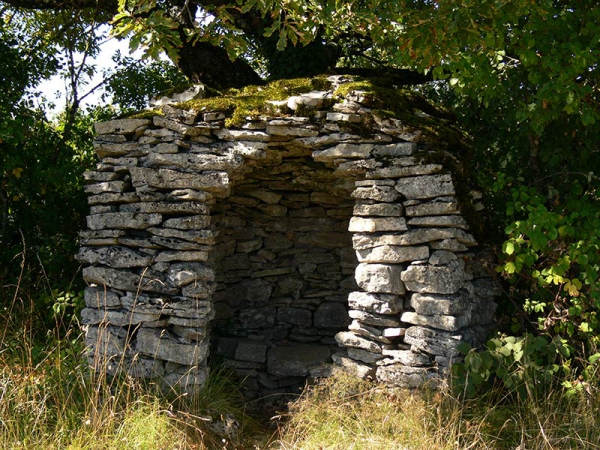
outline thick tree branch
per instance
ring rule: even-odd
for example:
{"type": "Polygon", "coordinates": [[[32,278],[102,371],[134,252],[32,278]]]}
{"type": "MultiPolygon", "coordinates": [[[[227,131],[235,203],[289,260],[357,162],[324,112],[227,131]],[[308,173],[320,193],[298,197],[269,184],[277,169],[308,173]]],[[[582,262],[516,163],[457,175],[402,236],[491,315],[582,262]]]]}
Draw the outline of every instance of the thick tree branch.
{"type": "Polygon", "coordinates": [[[63,9],[97,9],[95,10],[116,14],[118,7],[118,0],[32,0],[2,0],[7,4],[16,7],[28,9],[42,10],[63,9]]]}
{"type": "Polygon", "coordinates": [[[178,67],[188,78],[194,82],[201,82],[213,88],[220,89],[224,89],[232,87],[239,88],[252,84],[263,84],[264,82],[254,70],[250,66],[247,62],[240,58],[234,61],[231,61],[225,49],[200,41],[193,46],[187,45],[180,49],[179,56],[178,67]]]}
{"type": "Polygon", "coordinates": [[[332,69],[330,72],[341,75],[355,75],[367,78],[368,77],[375,77],[388,79],[391,84],[400,86],[403,85],[416,85],[434,81],[434,79],[431,71],[427,74],[408,69],[404,69],[384,67],[371,69],[367,68],[345,68],[344,67],[332,69]]]}

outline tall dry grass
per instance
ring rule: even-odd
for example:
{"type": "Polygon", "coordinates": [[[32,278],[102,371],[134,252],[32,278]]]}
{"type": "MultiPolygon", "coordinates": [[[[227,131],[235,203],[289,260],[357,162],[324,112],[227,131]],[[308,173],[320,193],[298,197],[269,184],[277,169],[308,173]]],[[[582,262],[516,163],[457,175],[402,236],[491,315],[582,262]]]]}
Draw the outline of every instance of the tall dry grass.
{"type": "Polygon", "coordinates": [[[399,449],[449,450],[454,449],[600,449],[600,397],[597,392],[582,393],[568,399],[561,390],[550,393],[543,399],[510,397],[499,388],[473,400],[462,400],[440,391],[391,389],[376,384],[358,380],[346,374],[340,373],[307,389],[298,400],[290,404],[290,411],[283,417],[279,434],[270,445],[270,449],[301,450],[338,449],[342,450],[399,449]]]}
{"type": "Polygon", "coordinates": [[[203,389],[192,395],[164,391],[156,384],[142,382],[124,374],[112,377],[89,366],[79,326],[75,317],[65,324],[65,316],[58,316],[50,320],[41,313],[52,314],[52,309],[44,309],[40,304],[39,297],[48,293],[47,281],[22,275],[15,283],[0,282],[0,449],[132,450],[240,448],[252,421],[245,416],[237,388],[225,374],[215,371],[203,389]],[[225,422],[234,422],[233,430],[224,426],[225,422]],[[48,328],[48,322],[56,325],[48,328]]]}

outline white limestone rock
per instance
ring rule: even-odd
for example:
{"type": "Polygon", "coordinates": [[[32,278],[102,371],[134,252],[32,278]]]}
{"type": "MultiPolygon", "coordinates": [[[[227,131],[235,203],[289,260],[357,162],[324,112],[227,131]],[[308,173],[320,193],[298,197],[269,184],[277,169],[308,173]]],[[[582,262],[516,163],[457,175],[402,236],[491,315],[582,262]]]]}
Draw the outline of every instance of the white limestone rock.
{"type": "Polygon", "coordinates": [[[381,314],[396,314],[402,311],[404,298],[396,295],[380,294],[375,294],[364,292],[351,292],[348,297],[348,306],[352,309],[381,314]]]}
{"type": "Polygon", "coordinates": [[[373,149],[372,156],[376,158],[381,157],[395,157],[408,156],[412,155],[416,152],[417,148],[417,144],[413,142],[398,142],[393,144],[383,145],[375,145],[373,149]]]}
{"type": "Polygon", "coordinates": [[[166,286],[161,280],[154,278],[141,276],[126,270],[120,270],[102,267],[96,267],[92,266],[83,268],[83,278],[87,281],[101,286],[105,286],[120,290],[127,291],[136,292],[140,290],[168,294],[177,294],[177,289],[166,286]]]}
{"type": "Polygon", "coordinates": [[[391,344],[393,341],[383,335],[383,329],[376,327],[367,325],[357,320],[353,320],[351,324],[348,326],[348,330],[353,332],[357,335],[365,337],[369,340],[384,344],[391,344]]]}
{"type": "Polygon", "coordinates": [[[106,164],[111,164],[110,160],[107,163],[106,159],[124,156],[126,155],[130,157],[141,156],[147,153],[148,149],[143,145],[137,142],[133,142],[115,143],[111,142],[95,141],[93,144],[94,149],[99,158],[106,164]]]}
{"type": "Polygon", "coordinates": [[[404,312],[401,317],[401,320],[406,323],[430,327],[447,331],[456,331],[470,324],[470,310],[467,313],[459,316],[447,315],[424,315],[413,312],[404,312]]]}
{"type": "MultiPolygon", "coordinates": [[[[171,237],[163,237],[154,235],[150,238],[150,242],[154,244],[154,248],[166,248],[174,250],[208,250],[207,246],[203,244],[199,244],[188,240],[182,240],[177,238],[171,237]]],[[[172,231],[172,235],[175,234],[180,230],[174,230],[164,229],[166,234],[171,234],[169,231],[172,231]]]]}
{"type": "Polygon", "coordinates": [[[383,358],[383,355],[373,353],[369,351],[357,348],[349,347],[347,349],[347,353],[350,358],[354,360],[363,362],[369,364],[375,363],[383,358]]]}
{"type": "Polygon", "coordinates": [[[88,205],[119,204],[139,202],[140,198],[136,193],[132,192],[127,192],[125,193],[106,193],[94,195],[88,197],[88,205]]]}
{"type": "Polygon", "coordinates": [[[142,166],[151,168],[167,166],[171,168],[180,168],[188,170],[200,171],[209,170],[234,170],[242,166],[244,162],[243,158],[239,155],[214,155],[203,153],[189,153],[163,154],[152,152],[145,157],[141,159],[142,166]]]}
{"type": "Polygon", "coordinates": [[[391,178],[397,178],[412,177],[422,175],[429,175],[437,173],[441,171],[443,167],[437,164],[415,164],[417,165],[403,166],[393,166],[378,168],[367,172],[367,176],[372,179],[391,178]]]}
{"type": "Polygon", "coordinates": [[[364,159],[369,158],[373,149],[373,144],[358,144],[342,143],[324,150],[313,151],[313,156],[316,161],[321,161],[325,162],[340,158],[359,159],[364,159]]]}
{"type": "Polygon", "coordinates": [[[118,294],[103,287],[91,286],[84,289],[84,300],[87,307],[99,309],[121,307],[121,302],[118,294]]]}
{"type": "Polygon", "coordinates": [[[428,175],[404,178],[399,179],[396,186],[396,190],[402,194],[406,199],[426,199],[438,197],[455,195],[454,186],[450,175],[428,175]]]}
{"type": "Polygon", "coordinates": [[[407,156],[412,155],[416,149],[416,144],[405,142],[400,143],[388,144],[380,144],[364,143],[360,144],[342,143],[327,149],[313,152],[313,158],[317,161],[323,161],[325,162],[340,158],[355,159],[366,159],[372,157],[407,156]]]}
{"type": "Polygon", "coordinates": [[[408,290],[420,293],[445,294],[453,294],[459,291],[463,286],[465,280],[464,265],[459,259],[451,262],[446,266],[421,266],[411,265],[402,273],[401,278],[408,290]]]}
{"type": "Polygon", "coordinates": [[[375,368],[370,365],[364,363],[358,362],[342,353],[336,353],[332,355],[332,360],[345,371],[361,379],[372,379],[375,375],[375,368]]]}
{"type": "Polygon", "coordinates": [[[404,388],[415,388],[430,384],[434,387],[439,383],[439,376],[434,369],[423,367],[412,367],[401,364],[396,364],[381,366],[377,367],[376,378],[377,380],[388,385],[404,388]]]}
{"type": "Polygon", "coordinates": [[[413,326],[407,329],[404,339],[405,343],[410,344],[413,349],[437,356],[455,357],[459,355],[458,347],[462,341],[462,335],[445,331],[432,329],[419,326],[413,326]]]}
{"type": "MultiPolygon", "coordinates": [[[[179,230],[171,228],[148,228],[148,231],[154,235],[166,238],[171,238],[182,239],[186,241],[193,242],[197,244],[210,245],[214,244],[216,236],[211,230],[179,230]]],[[[203,247],[194,247],[197,249],[203,247]]]]}
{"type": "Polygon", "coordinates": [[[394,202],[400,198],[400,194],[396,190],[390,186],[372,186],[370,187],[359,187],[354,190],[351,195],[354,198],[362,200],[373,200],[381,202],[386,202],[390,203],[394,202]]]}
{"type": "Polygon", "coordinates": [[[287,107],[294,111],[300,106],[311,109],[318,109],[322,107],[327,99],[331,97],[331,91],[313,91],[308,93],[288,98],[287,103],[287,107]]]}
{"type": "Polygon", "coordinates": [[[443,216],[441,215],[439,216],[429,216],[413,217],[408,220],[408,224],[412,226],[425,227],[452,227],[466,230],[470,229],[467,223],[463,217],[459,215],[447,215],[443,216]]]}
{"type": "Polygon", "coordinates": [[[175,286],[180,287],[199,281],[205,282],[214,280],[215,274],[213,269],[203,264],[197,263],[175,263],[170,266],[168,274],[168,280],[175,286]]]}
{"type": "Polygon", "coordinates": [[[108,247],[81,247],[76,257],[78,261],[92,265],[95,264],[102,264],[110,267],[117,268],[148,267],[152,261],[152,257],[135,251],[127,247],[117,246],[110,246],[108,247]]]}
{"type": "Polygon", "coordinates": [[[229,178],[226,172],[188,173],[167,169],[155,169],[135,167],[131,167],[130,170],[133,186],[137,188],[148,186],[161,189],[181,189],[204,190],[216,194],[227,194],[229,187],[229,178]]]}
{"type": "Polygon", "coordinates": [[[351,217],[349,224],[348,231],[362,233],[371,233],[383,231],[407,231],[406,220],[402,217],[351,217]]]}
{"type": "Polygon", "coordinates": [[[209,210],[205,203],[197,202],[175,203],[168,202],[141,202],[133,204],[121,205],[119,209],[123,212],[151,213],[172,214],[190,214],[205,215],[209,214],[209,210]]]}
{"type": "Polygon", "coordinates": [[[404,268],[400,265],[380,264],[372,264],[362,263],[357,266],[355,274],[357,284],[366,292],[398,294],[401,295],[405,293],[405,287],[401,279],[401,274],[404,268]]]}
{"type": "Polygon", "coordinates": [[[172,261],[187,262],[192,262],[196,261],[201,262],[206,262],[209,256],[207,251],[162,251],[156,256],[155,261],[159,262],[164,261],[168,262],[172,261]]]}
{"type": "Polygon", "coordinates": [[[475,246],[477,243],[472,235],[462,230],[453,228],[430,228],[425,229],[415,229],[399,234],[385,234],[380,236],[364,234],[355,234],[353,237],[353,245],[355,250],[359,250],[376,247],[384,245],[393,245],[406,246],[415,245],[449,239],[453,239],[467,246],[475,246]]]}
{"type": "Polygon", "coordinates": [[[452,252],[444,250],[435,250],[429,259],[429,264],[437,266],[447,265],[451,262],[457,260],[457,256],[452,252]]]}
{"type": "Polygon", "coordinates": [[[453,252],[464,252],[468,250],[468,247],[455,239],[446,239],[436,242],[432,242],[430,245],[432,249],[437,250],[445,250],[453,252]]]}
{"type": "Polygon", "coordinates": [[[422,366],[431,365],[431,360],[428,355],[421,353],[414,352],[410,350],[398,350],[384,349],[382,352],[383,359],[377,362],[377,365],[383,365],[400,364],[408,366],[422,366]]]}
{"type": "Polygon", "coordinates": [[[351,114],[332,112],[327,112],[326,119],[327,121],[338,122],[342,122],[359,123],[363,120],[360,114],[351,114]]]}
{"type": "Polygon", "coordinates": [[[400,324],[399,316],[395,315],[386,315],[371,313],[365,311],[359,310],[350,310],[348,314],[350,318],[355,319],[360,322],[364,324],[380,327],[398,327],[400,324]]]}
{"type": "Polygon", "coordinates": [[[168,219],[164,221],[163,226],[167,228],[174,228],[182,230],[201,230],[209,227],[211,222],[210,216],[206,215],[195,215],[191,216],[187,216],[175,218],[168,219]]]}
{"type": "Polygon", "coordinates": [[[429,246],[419,246],[415,247],[407,246],[392,246],[384,245],[382,246],[356,251],[359,262],[366,263],[388,263],[395,264],[420,260],[425,260],[429,258],[429,246]]]}
{"type": "Polygon", "coordinates": [[[418,314],[427,315],[459,315],[464,313],[469,307],[468,299],[460,295],[419,294],[415,292],[410,299],[410,305],[418,314]]]}
{"type": "Polygon", "coordinates": [[[159,116],[154,116],[153,121],[154,125],[174,131],[182,134],[185,136],[194,136],[203,135],[207,136],[211,134],[211,130],[210,127],[206,127],[190,125],[171,119],[165,117],[159,116]]]}
{"type": "Polygon", "coordinates": [[[119,179],[119,175],[117,173],[111,172],[86,171],[85,171],[83,174],[84,180],[87,182],[105,182],[114,181],[119,179]]]}
{"type": "Polygon", "coordinates": [[[100,324],[118,326],[132,326],[144,323],[155,323],[159,321],[160,317],[160,313],[152,313],[136,311],[116,310],[104,310],[88,308],[84,308],[81,313],[81,323],[84,325],[96,325],[100,324]]]}
{"type": "Polygon", "coordinates": [[[122,181],[106,181],[85,186],[84,190],[86,193],[97,194],[108,192],[113,192],[120,193],[126,191],[130,187],[130,183],[122,181]]]}
{"type": "Polygon", "coordinates": [[[95,130],[99,135],[112,134],[130,134],[135,132],[138,128],[150,125],[151,121],[147,119],[119,119],[106,122],[99,122],[94,125],[95,130]]]}
{"type": "Polygon", "coordinates": [[[143,229],[158,225],[162,222],[162,215],[160,214],[132,213],[124,212],[114,213],[96,214],[87,216],[87,226],[92,230],[99,230],[108,228],[127,229],[143,229]]]}
{"type": "Polygon", "coordinates": [[[206,202],[210,201],[214,197],[209,193],[204,191],[200,191],[189,189],[178,189],[174,190],[168,194],[168,199],[172,200],[184,202],[191,201],[206,202]]]}
{"type": "Polygon", "coordinates": [[[266,132],[270,135],[274,136],[291,137],[314,137],[319,135],[319,129],[314,125],[298,125],[292,124],[288,125],[280,124],[275,124],[271,120],[266,127],[266,132]]]}
{"type": "Polygon", "coordinates": [[[375,342],[369,340],[355,334],[355,333],[348,331],[350,332],[340,332],[336,334],[335,338],[338,343],[341,347],[349,347],[361,349],[372,353],[381,354],[381,345],[375,342]]]}
{"type": "Polygon", "coordinates": [[[188,367],[192,367],[200,365],[206,358],[208,351],[208,342],[196,342],[188,343],[180,342],[165,330],[161,330],[150,328],[141,328],[136,335],[135,349],[141,353],[160,360],[169,361],[184,365],[188,367]]]}
{"type": "Polygon", "coordinates": [[[371,216],[394,217],[399,217],[403,215],[403,208],[400,204],[380,203],[373,204],[357,204],[354,206],[353,215],[356,216],[371,216]]]}
{"type": "Polygon", "coordinates": [[[231,130],[224,128],[213,130],[213,134],[220,139],[228,141],[249,141],[268,142],[270,139],[270,134],[263,131],[253,130],[231,130]]]}
{"type": "Polygon", "coordinates": [[[129,352],[131,343],[126,329],[119,327],[109,325],[100,328],[91,326],[85,327],[85,344],[95,353],[102,355],[107,355],[116,358],[124,355],[129,352]]]}
{"type": "Polygon", "coordinates": [[[168,96],[164,95],[150,99],[149,105],[154,108],[159,107],[170,116],[185,113],[185,111],[168,106],[173,103],[183,103],[191,100],[204,98],[206,94],[204,85],[200,84],[196,84],[181,92],[175,93],[168,96]]]}
{"type": "Polygon", "coordinates": [[[410,206],[406,206],[406,215],[410,217],[427,216],[432,216],[454,214],[459,214],[458,203],[452,196],[446,201],[433,201],[410,206]]]}

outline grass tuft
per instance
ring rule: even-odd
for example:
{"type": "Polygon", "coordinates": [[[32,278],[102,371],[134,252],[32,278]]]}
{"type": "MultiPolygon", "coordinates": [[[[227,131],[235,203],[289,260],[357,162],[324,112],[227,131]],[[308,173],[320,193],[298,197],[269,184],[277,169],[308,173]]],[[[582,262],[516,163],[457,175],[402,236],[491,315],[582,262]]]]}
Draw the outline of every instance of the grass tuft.
{"type": "Polygon", "coordinates": [[[296,402],[292,403],[280,426],[279,436],[270,444],[270,449],[333,449],[354,450],[380,448],[409,449],[559,449],[567,448],[600,449],[600,396],[597,391],[592,395],[588,392],[584,397],[566,399],[562,391],[553,392],[543,401],[529,399],[522,401],[509,400],[500,390],[493,391],[480,398],[472,400],[461,400],[442,392],[423,390],[390,389],[374,383],[357,380],[342,372],[329,379],[324,380],[306,390],[296,402]]]}

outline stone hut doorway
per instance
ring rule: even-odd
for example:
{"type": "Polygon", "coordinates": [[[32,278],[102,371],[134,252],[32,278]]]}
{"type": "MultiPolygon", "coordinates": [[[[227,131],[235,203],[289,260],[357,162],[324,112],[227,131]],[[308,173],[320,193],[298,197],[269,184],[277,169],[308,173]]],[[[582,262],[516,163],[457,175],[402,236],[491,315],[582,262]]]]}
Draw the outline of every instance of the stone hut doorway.
{"type": "Polygon", "coordinates": [[[249,395],[283,392],[303,386],[307,376],[323,376],[331,362],[331,355],[340,350],[334,335],[346,330],[350,322],[347,301],[349,293],[357,289],[354,274],[358,262],[352,247],[352,237],[348,229],[355,202],[351,196],[355,180],[337,178],[332,169],[312,159],[312,151],[298,149],[290,154],[283,148],[275,148],[269,161],[261,161],[232,184],[231,194],[212,207],[212,221],[219,234],[214,250],[217,286],[213,296],[215,311],[212,330],[213,357],[230,368],[242,379],[249,395]]]}

